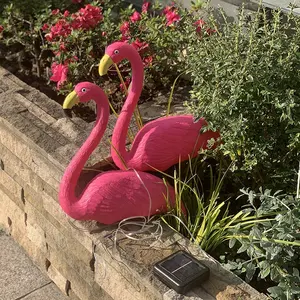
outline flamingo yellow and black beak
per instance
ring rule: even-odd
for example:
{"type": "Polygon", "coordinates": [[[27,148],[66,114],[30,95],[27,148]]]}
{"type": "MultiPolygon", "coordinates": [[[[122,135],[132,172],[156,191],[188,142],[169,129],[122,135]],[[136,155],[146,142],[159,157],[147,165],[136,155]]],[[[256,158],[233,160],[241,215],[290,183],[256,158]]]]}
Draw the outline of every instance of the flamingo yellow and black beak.
{"type": "Polygon", "coordinates": [[[110,56],[106,54],[105,54],[100,61],[98,71],[99,71],[99,75],[102,76],[106,74],[107,74],[108,70],[114,63],[110,56]]]}
{"type": "Polygon", "coordinates": [[[77,91],[72,91],[71,93],[67,95],[63,103],[63,109],[65,110],[72,109],[74,105],[78,104],[79,102],[79,97],[77,93],[75,92],[77,91]]]}

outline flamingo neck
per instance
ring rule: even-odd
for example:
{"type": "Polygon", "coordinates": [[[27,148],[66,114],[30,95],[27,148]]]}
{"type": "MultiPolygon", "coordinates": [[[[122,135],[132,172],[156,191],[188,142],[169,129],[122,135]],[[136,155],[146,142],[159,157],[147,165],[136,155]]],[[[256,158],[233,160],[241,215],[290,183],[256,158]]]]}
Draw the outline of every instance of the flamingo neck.
{"type": "Polygon", "coordinates": [[[126,150],[126,139],[131,118],[133,114],[135,108],[137,104],[143,88],[144,72],[143,63],[141,58],[137,51],[133,51],[128,54],[127,58],[131,65],[132,70],[132,74],[131,87],[120,114],[117,120],[116,125],[113,132],[112,141],[112,157],[117,166],[120,167],[124,165],[123,161],[127,162],[128,158],[128,153],[126,150]],[[121,155],[122,159],[119,157],[121,155]]]}
{"type": "Polygon", "coordinates": [[[59,196],[60,204],[63,210],[71,217],[79,220],[84,218],[85,216],[86,207],[87,203],[82,203],[80,195],[79,199],[75,194],[75,188],[77,184],[82,170],[89,157],[100,142],[106,129],[109,117],[109,109],[108,100],[103,92],[104,97],[99,98],[99,90],[98,93],[93,93],[96,94],[94,98],[97,104],[97,117],[94,128],[89,136],[77,153],[75,155],[66,169],[61,181],[59,196]],[[106,98],[106,104],[104,99],[106,98]]]}

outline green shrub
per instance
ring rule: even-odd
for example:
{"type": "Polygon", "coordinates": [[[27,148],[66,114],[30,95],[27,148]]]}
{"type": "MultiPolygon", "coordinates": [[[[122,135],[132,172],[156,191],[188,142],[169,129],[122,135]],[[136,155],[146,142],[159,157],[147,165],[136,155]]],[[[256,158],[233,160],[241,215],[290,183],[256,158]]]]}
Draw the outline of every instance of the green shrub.
{"type": "Polygon", "coordinates": [[[242,190],[243,195],[247,196],[249,203],[249,207],[246,211],[258,217],[264,216],[268,214],[277,216],[268,222],[260,222],[245,231],[245,227],[236,227],[232,233],[233,237],[228,245],[235,248],[227,258],[226,267],[236,272],[238,275],[245,274],[245,279],[248,281],[256,282],[256,287],[260,282],[265,281],[265,285],[269,286],[268,291],[273,299],[295,300],[300,298],[300,278],[299,274],[300,266],[300,235],[299,231],[300,225],[300,204],[299,200],[292,196],[287,195],[280,192],[273,193],[269,190],[262,190],[258,193],[247,190],[242,190]]]}
{"type": "Polygon", "coordinates": [[[4,37],[0,41],[1,42],[12,48],[12,52],[19,52],[23,59],[23,61],[27,61],[27,70],[30,74],[33,70],[39,78],[42,74],[46,63],[45,46],[44,48],[45,42],[42,30],[42,26],[52,18],[51,10],[55,7],[57,9],[64,9],[72,0],[55,0],[41,1],[37,0],[33,1],[29,0],[14,0],[1,3],[0,12],[0,24],[4,33],[4,37]]]}
{"type": "Polygon", "coordinates": [[[191,12],[178,5],[164,7],[158,1],[154,5],[150,5],[140,13],[129,7],[121,13],[121,31],[120,40],[126,40],[139,49],[140,53],[143,58],[145,67],[145,74],[146,82],[161,88],[169,88],[177,76],[186,69],[185,62],[185,50],[192,37],[198,39],[195,26],[192,24],[198,19],[191,12]]]}
{"type": "Polygon", "coordinates": [[[77,10],[72,14],[67,11],[61,11],[56,14],[47,25],[44,32],[48,48],[55,54],[52,60],[52,76],[49,80],[57,82],[57,88],[63,92],[69,92],[75,84],[81,81],[91,81],[99,84],[101,80],[98,73],[97,66],[101,57],[104,53],[105,47],[115,39],[118,34],[117,22],[113,15],[112,9],[111,5],[104,2],[100,5],[96,0],[90,4],[85,5],[77,10]],[[66,72],[63,74],[62,69],[66,72]]]}
{"type": "Polygon", "coordinates": [[[265,10],[261,9],[249,18],[242,9],[239,14],[239,21],[235,23],[229,23],[224,15],[224,23],[218,26],[216,21],[211,13],[209,18],[211,25],[219,32],[207,39],[195,40],[189,44],[187,60],[193,81],[192,100],[186,104],[196,117],[205,116],[211,127],[220,130],[224,142],[221,147],[224,154],[229,156],[234,163],[234,170],[247,187],[250,181],[254,180],[254,187],[262,186],[283,186],[286,190],[293,185],[296,175],[295,170],[298,166],[300,143],[300,99],[299,95],[300,69],[299,51],[300,39],[300,19],[291,14],[285,17],[275,10],[268,21],[265,10]]]}

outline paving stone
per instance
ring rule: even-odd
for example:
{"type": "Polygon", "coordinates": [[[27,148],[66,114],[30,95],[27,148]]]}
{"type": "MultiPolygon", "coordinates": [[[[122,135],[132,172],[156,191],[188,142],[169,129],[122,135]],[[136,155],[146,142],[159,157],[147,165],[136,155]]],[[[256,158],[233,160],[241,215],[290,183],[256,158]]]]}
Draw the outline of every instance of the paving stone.
{"type": "Polygon", "coordinates": [[[27,294],[32,291],[37,289],[51,282],[47,277],[43,275],[27,256],[19,246],[8,236],[3,233],[0,236],[0,300],[12,300],[18,298],[27,294]]]}
{"type": "Polygon", "coordinates": [[[51,283],[31,293],[23,298],[21,299],[24,300],[65,300],[68,299],[64,296],[62,294],[59,290],[55,284],[51,283]]]}

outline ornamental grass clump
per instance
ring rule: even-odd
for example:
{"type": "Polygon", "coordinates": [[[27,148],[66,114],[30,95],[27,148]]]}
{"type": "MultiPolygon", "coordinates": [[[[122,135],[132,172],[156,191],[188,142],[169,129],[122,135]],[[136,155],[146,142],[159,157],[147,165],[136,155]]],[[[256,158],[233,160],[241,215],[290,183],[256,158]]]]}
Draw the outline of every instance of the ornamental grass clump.
{"type": "Polygon", "coordinates": [[[262,7],[250,16],[242,9],[239,14],[237,23],[229,23],[220,9],[219,11],[223,16],[222,24],[217,25],[217,21],[211,13],[209,20],[211,27],[217,31],[207,39],[196,40],[189,44],[187,60],[190,73],[193,80],[193,88],[191,94],[193,100],[187,103],[188,108],[197,117],[204,116],[212,128],[220,130],[222,135],[223,143],[220,148],[223,152],[234,163],[232,168],[243,184],[255,188],[262,186],[274,186],[282,188],[287,192],[294,184],[296,180],[300,146],[300,96],[299,92],[300,74],[300,55],[299,51],[300,39],[300,19],[292,14],[284,15],[278,11],[273,11],[271,17],[267,17],[266,11],[262,7]]]}

